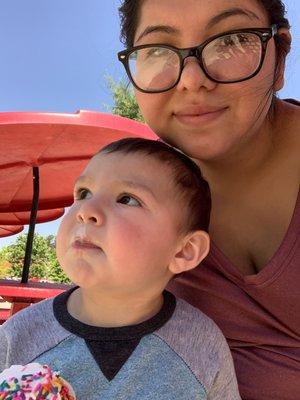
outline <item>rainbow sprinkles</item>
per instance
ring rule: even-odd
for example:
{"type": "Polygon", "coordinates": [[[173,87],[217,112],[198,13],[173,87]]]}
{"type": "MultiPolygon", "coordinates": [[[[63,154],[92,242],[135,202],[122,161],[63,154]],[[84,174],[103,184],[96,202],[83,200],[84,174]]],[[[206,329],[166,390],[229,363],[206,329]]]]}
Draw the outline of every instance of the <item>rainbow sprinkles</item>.
{"type": "Polygon", "coordinates": [[[75,394],[70,384],[61,377],[58,372],[54,371],[46,365],[42,365],[38,363],[31,363],[26,365],[14,365],[9,368],[4,370],[0,375],[0,400],[76,400],[75,394]]]}

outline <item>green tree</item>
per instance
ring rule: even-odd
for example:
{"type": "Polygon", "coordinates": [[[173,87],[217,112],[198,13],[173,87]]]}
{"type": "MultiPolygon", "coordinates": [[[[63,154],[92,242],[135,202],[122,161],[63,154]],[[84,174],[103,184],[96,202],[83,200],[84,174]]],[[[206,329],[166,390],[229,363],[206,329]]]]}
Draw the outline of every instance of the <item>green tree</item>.
{"type": "MultiPolygon", "coordinates": [[[[55,236],[51,235],[45,237],[35,233],[33,244],[29,278],[37,278],[49,281],[65,283],[71,283],[61,268],[56,257],[55,248],[55,236]]],[[[27,236],[23,234],[17,238],[15,243],[6,247],[5,254],[5,260],[9,263],[10,267],[8,273],[8,277],[14,277],[21,278],[26,245],[27,236]]]]}
{"type": "MultiPolygon", "coordinates": [[[[48,243],[44,237],[38,234],[36,234],[34,238],[32,252],[30,270],[30,277],[33,278],[47,279],[48,271],[50,267],[49,262],[50,254],[50,249],[48,243]]],[[[20,278],[22,274],[23,264],[25,253],[26,243],[27,237],[24,233],[17,238],[16,242],[8,247],[8,260],[10,264],[10,271],[9,275],[12,277],[16,277],[20,278]]]]}
{"type": "Polygon", "coordinates": [[[10,265],[10,264],[7,259],[8,259],[8,248],[6,247],[4,247],[0,249],[0,279],[4,279],[5,278],[9,275],[10,265]]]}
{"type": "Polygon", "coordinates": [[[70,284],[71,282],[61,267],[57,259],[55,252],[53,252],[51,262],[51,266],[48,277],[49,281],[53,282],[70,284]]]}
{"type": "Polygon", "coordinates": [[[7,261],[8,253],[8,247],[6,246],[7,247],[2,247],[0,250],[0,263],[5,262],[7,261]]]}
{"type": "Polygon", "coordinates": [[[56,244],[56,236],[54,235],[49,235],[45,237],[46,240],[51,248],[54,249],[55,252],[56,244]]]}
{"type": "Polygon", "coordinates": [[[108,76],[107,79],[108,86],[111,92],[113,98],[114,104],[111,110],[113,114],[125,117],[139,121],[144,122],[143,116],[141,114],[132,89],[128,85],[124,80],[120,80],[119,82],[115,82],[112,77],[108,76]]]}

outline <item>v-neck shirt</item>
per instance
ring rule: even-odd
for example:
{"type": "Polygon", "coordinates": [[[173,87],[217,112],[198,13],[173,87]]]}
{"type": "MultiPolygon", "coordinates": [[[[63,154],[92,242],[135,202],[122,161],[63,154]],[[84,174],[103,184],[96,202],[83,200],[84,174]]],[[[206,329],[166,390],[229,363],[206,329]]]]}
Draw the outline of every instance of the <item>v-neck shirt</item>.
{"type": "Polygon", "coordinates": [[[299,192],[293,215],[286,233],[280,246],[264,268],[256,274],[244,276],[230,261],[217,246],[212,243],[210,253],[201,265],[172,282],[168,289],[181,298],[198,308],[213,319],[221,329],[227,339],[232,352],[240,390],[242,398],[254,400],[294,400],[300,398],[300,192],[299,192]]]}

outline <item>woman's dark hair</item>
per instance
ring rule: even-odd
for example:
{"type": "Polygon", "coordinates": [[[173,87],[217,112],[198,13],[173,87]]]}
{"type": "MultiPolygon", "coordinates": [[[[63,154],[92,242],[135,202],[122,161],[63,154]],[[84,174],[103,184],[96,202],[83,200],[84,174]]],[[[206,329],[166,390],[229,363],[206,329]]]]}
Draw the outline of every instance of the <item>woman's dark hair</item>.
{"type": "Polygon", "coordinates": [[[151,157],[166,165],[169,169],[174,179],[174,183],[177,189],[178,199],[174,198],[174,201],[179,201],[179,207],[185,211],[182,214],[183,218],[177,218],[180,224],[179,231],[183,233],[187,233],[197,230],[203,230],[208,231],[211,206],[211,198],[208,183],[203,179],[199,167],[189,158],[181,152],[161,141],[139,138],[126,138],[111,143],[100,150],[98,154],[120,153],[127,154],[139,153],[147,157],[151,157]]]}
{"type": "MultiPolygon", "coordinates": [[[[138,25],[140,9],[143,0],[123,0],[119,9],[119,12],[121,24],[121,32],[120,37],[125,46],[129,48],[133,46],[135,33],[138,25]]],[[[290,25],[288,20],[285,16],[286,12],[284,3],[280,0],[256,0],[266,10],[269,20],[270,25],[276,24],[278,28],[284,27],[289,29],[290,25]]],[[[290,43],[288,39],[285,35],[276,35],[275,40],[277,52],[277,67],[281,65],[290,50],[290,43]]]]}

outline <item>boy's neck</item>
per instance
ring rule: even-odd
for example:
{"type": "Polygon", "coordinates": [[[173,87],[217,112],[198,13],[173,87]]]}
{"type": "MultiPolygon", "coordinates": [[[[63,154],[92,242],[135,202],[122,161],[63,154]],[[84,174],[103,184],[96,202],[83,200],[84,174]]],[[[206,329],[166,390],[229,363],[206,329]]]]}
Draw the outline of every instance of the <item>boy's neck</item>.
{"type": "Polygon", "coordinates": [[[109,298],[102,296],[93,296],[90,291],[86,291],[81,288],[79,288],[70,295],[67,305],[69,313],[77,320],[88,325],[108,328],[135,325],[145,321],[151,318],[159,312],[163,304],[163,294],[134,296],[131,298],[117,297],[109,296],[109,298]]]}

